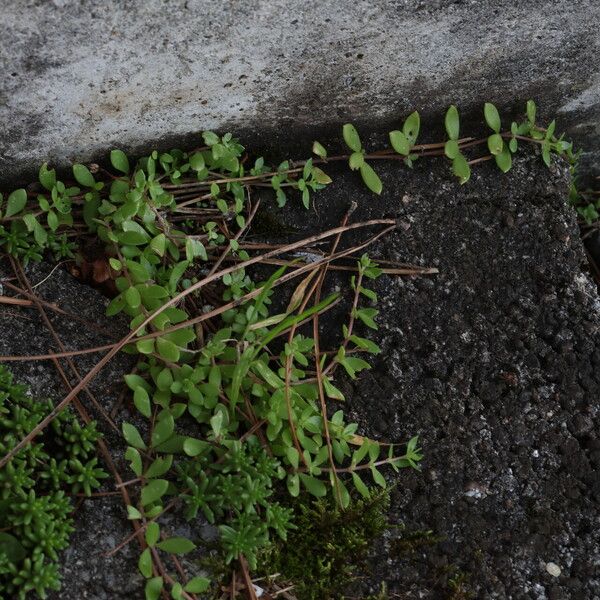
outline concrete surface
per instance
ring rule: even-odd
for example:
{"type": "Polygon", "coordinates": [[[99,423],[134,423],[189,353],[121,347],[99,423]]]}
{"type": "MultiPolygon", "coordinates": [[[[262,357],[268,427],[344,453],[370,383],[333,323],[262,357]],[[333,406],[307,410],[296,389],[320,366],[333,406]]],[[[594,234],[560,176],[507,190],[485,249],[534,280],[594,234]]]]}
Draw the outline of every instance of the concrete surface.
{"type": "Polygon", "coordinates": [[[311,136],[322,127],[348,121],[388,124],[415,109],[439,123],[441,112],[454,101],[468,114],[489,99],[506,108],[520,107],[529,96],[538,100],[546,115],[559,115],[559,125],[598,157],[600,153],[600,3],[595,0],[354,0],[241,0],[229,2],[190,0],[6,0],[0,15],[0,184],[29,176],[46,158],[58,167],[74,160],[93,160],[113,146],[140,153],[150,145],[190,144],[194,133],[206,129],[245,131],[246,137],[266,140],[265,146],[276,145],[282,132],[311,136]]]}

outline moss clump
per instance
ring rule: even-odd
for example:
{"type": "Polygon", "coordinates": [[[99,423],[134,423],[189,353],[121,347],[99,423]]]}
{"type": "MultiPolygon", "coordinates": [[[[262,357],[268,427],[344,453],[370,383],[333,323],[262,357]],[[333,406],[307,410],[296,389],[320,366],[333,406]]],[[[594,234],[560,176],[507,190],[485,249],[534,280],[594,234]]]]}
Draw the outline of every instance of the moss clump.
{"type": "MultiPolygon", "coordinates": [[[[0,472],[0,597],[23,600],[30,591],[45,599],[47,590],[56,590],[61,587],[58,572],[58,552],[67,547],[69,536],[73,529],[72,504],[66,492],[91,494],[91,489],[100,485],[98,480],[107,476],[96,464],[95,443],[99,436],[93,424],[82,427],[69,410],[62,412],[42,434],[19,452],[0,472]]],[[[5,455],[44,418],[52,408],[51,403],[29,398],[26,386],[14,384],[12,374],[0,364],[0,456],[5,455]]]]}
{"type": "Polygon", "coordinates": [[[305,497],[298,500],[294,507],[295,514],[294,523],[297,528],[288,533],[288,542],[275,544],[262,555],[259,570],[266,575],[279,573],[294,585],[294,595],[303,600],[323,600],[343,598],[343,593],[349,583],[359,575],[373,541],[389,527],[387,516],[390,500],[388,490],[372,490],[370,499],[361,499],[351,503],[348,509],[342,511],[331,498],[315,500],[305,497]]]}

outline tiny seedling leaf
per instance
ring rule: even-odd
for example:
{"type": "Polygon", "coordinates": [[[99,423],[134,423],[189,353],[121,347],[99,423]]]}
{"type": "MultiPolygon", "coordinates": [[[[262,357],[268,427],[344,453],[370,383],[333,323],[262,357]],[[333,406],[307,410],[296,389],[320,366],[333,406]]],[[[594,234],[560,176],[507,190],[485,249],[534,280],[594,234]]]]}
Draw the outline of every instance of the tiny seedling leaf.
{"type": "Polygon", "coordinates": [[[141,502],[144,507],[160,499],[166,492],[168,488],[168,481],[163,479],[154,479],[142,488],[141,495],[141,502]]]}
{"type": "Polygon", "coordinates": [[[410,143],[411,146],[414,145],[418,136],[420,128],[420,117],[418,112],[414,110],[414,112],[410,114],[404,122],[402,131],[410,143]]]}
{"type": "Polygon", "coordinates": [[[448,109],[445,116],[445,128],[448,135],[449,139],[454,141],[458,140],[460,127],[459,124],[459,114],[457,109],[455,105],[451,105],[448,109]]]}
{"type": "Polygon", "coordinates": [[[123,151],[118,149],[113,149],[110,154],[110,160],[113,167],[117,170],[127,175],[129,172],[130,168],[128,159],[126,155],[123,151]]]}
{"type": "Polygon", "coordinates": [[[500,133],[501,123],[500,117],[496,107],[491,103],[485,103],[484,108],[484,114],[487,125],[496,133],[500,133]]]}
{"type": "Polygon", "coordinates": [[[495,156],[495,160],[498,167],[505,173],[509,171],[512,165],[512,158],[510,150],[505,146],[501,152],[495,156]]]}
{"type": "Polygon", "coordinates": [[[487,138],[487,142],[488,148],[491,154],[495,155],[499,155],[502,151],[504,144],[503,140],[500,134],[495,133],[491,135],[487,138]]]}
{"type": "Polygon", "coordinates": [[[135,426],[128,423],[122,423],[122,431],[125,439],[129,444],[135,448],[142,449],[146,449],[146,445],[143,441],[139,432],[135,426]]]}
{"type": "Polygon", "coordinates": [[[359,135],[356,129],[353,125],[348,123],[343,126],[343,137],[348,147],[354,152],[360,152],[361,148],[361,143],[359,135]]]}
{"type": "Polygon", "coordinates": [[[314,141],[313,144],[312,148],[312,152],[316,155],[322,158],[326,158],[327,156],[327,151],[324,146],[317,141],[314,141]]]}
{"type": "Polygon", "coordinates": [[[72,168],[75,179],[79,184],[85,187],[94,188],[95,186],[95,180],[93,176],[89,170],[85,165],[79,164],[74,164],[72,168]]]}
{"type": "Polygon", "coordinates": [[[410,152],[411,144],[406,136],[403,132],[396,130],[389,132],[390,142],[394,150],[399,154],[407,157],[410,152]]]}
{"type": "Polygon", "coordinates": [[[14,191],[8,196],[6,213],[5,214],[5,218],[11,217],[21,212],[25,206],[27,201],[27,194],[25,190],[21,188],[14,191]]]}
{"type": "Polygon", "coordinates": [[[173,554],[185,554],[190,552],[196,548],[195,544],[194,544],[189,540],[183,537],[172,537],[158,543],[157,546],[160,549],[166,552],[173,554]]]}
{"type": "Polygon", "coordinates": [[[360,168],[360,172],[363,180],[367,187],[376,194],[380,195],[382,191],[382,182],[377,174],[368,163],[364,162],[360,168]]]}

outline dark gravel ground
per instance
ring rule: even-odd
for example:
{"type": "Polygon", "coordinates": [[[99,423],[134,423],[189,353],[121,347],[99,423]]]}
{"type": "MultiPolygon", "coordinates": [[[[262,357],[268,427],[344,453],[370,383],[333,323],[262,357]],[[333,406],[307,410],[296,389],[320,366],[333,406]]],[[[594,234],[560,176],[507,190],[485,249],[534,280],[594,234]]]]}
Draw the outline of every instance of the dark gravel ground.
{"type": "MultiPolygon", "coordinates": [[[[547,170],[536,155],[518,159],[512,172],[503,176],[487,162],[475,171],[470,182],[461,188],[448,173],[447,163],[431,162],[410,172],[395,165],[377,165],[385,186],[381,198],[365,191],[356,174],[335,166],[327,169],[336,182],[318,195],[318,213],[290,206],[274,221],[268,205],[263,208],[262,228],[275,238],[282,227],[300,235],[339,224],[352,199],[359,203],[352,220],[397,216],[400,227],[371,250],[371,256],[438,267],[440,274],[426,277],[381,278],[376,284],[381,312],[376,340],[383,348],[372,369],[352,384],[340,381],[348,399],[345,408],[369,436],[399,442],[419,433],[425,455],[422,472],[404,470],[397,478],[390,519],[404,529],[393,530],[375,547],[370,578],[350,588],[350,596],[362,597],[385,581],[393,598],[412,599],[479,598],[555,600],[600,598],[599,496],[600,434],[598,423],[600,304],[595,287],[584,271],[584,257],[573,211],[567,206],[568,172],[562,165],[547,170]]],[[[106,499],[86,501],[76,515],[79,530],[64,560],[65,587],[57,597],[105,599],[143,597],[135,567],[137,549],[132,547],[111,561],[100,556],[130,531],[118,505],[106,499]]],[[[0,313],[0,352],[25,354],[49,349],[34,310],[18,311],[1,308],[0,313]]],[[[39,291],[102,325],[103,299],[58,270],[39,291]]],[[[24,363],[14,370],[38,391],[57,397],[64,395],[49,363],[24,363]]],[[[112,386],[131,365],[120,357],[96,383],[109,407],[115,394],[112,386]]],[[[103,341],[77,324],[64,322],[61,329],[68,346],[83,347],[103,341]]],[[[323,338],[329,342],[339,330],[341,313],[322,320],[323,338]]],[[[119,337],[112,319],[105,328],[119,337]]],[[[44,278],[35,268],[31,279],[44,278]]]]}

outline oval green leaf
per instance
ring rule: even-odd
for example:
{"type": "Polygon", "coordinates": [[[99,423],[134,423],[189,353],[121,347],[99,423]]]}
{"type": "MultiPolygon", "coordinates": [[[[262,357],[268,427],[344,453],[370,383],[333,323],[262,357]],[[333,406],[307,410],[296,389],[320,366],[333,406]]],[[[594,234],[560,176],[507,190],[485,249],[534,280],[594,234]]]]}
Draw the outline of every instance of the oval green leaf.
{"type": "Polygon", "coordinates": [[[111,151],[110,156],[111,163],[114,168],[119,171],[125,174],[129,174],[130,167],[128,159],[125,153],[120,150],[116,149],[111,151]]]}
{"type": "Polygon", "coordinates": [[[95,180],[93,176],[89,170],[85,165],[79,164],[74,164],[72,168],[75,179],[79,184],[85,187],[94,188],[95,184],[95,180]]]}
{"type": "Polygon", "coordinates": [[[349,165],[352,170],[356,170],[360,168],[364,163],[364,156],[362,152],[355,152],[350,155],[349,161],[349,165]]]}
{"type": "Polygon", "coordinates": [[[360,168],[360,172],[363,180],[367,187],[372,191],[377,194],[381,194],[382,188],[382,183],[379,177],[376,173],[368,163],[364,162],[360,168]]]}
{"type": "Polygon", "coordinates": [[[141,414],[147,418],[151,416],[152,412],[151,409],[151,405],[148,393],[144,388],[140,386],[135,389],[134,394],[134,404],[141,414]]]}
{"type": "Polygon", "coordinates": [[[142,449],[146,449],[146,446],[139,432],[135,426],[128,423],[122,423],[122,431],[125,439],[129,444],[135,448],[142,449]]]}
{"type": "Polygon", "coordinates": [[[495,160],[498,167],[505,173],[509,171],[512,165],[512,157],[510,152],[508,148],[505,146],[501,153],[495,156],[495,160]]]}
{"type": "Polygon", "coordinates": [[[498,133],[500,132],[501,124],[500,116],[496,107],[491,103],[485,103],[484,108],[484,114],[487,125],[495,132],[498,133]]]}
{"type": "Polygon", "coordinates": [[[412,147],[415,143],[417,138],[420,130],[420,117],[418,112],[414,110],[414,112],[410,114],[404,122],[402,131],[408,140],[412,147]]]}
{"type": "Polygon", "coordinates": [[[353,125],[348,123],[348,124],[343,125],[343,137],[345,141],[349,148],[355,152],[359,152],[361,149],[361,143],[359,135],[356,129],[353,125]]]}
{"type": "Polygon", "coordinates": [[[314,477],[307,475],[303,473],[298,474],[302,483],[309,493],[316,497],[324,497],[327,493],[327,489],[324,483],[320,480],[314,477]]]}
{"type": "Polygon", "coordinates": [[[502,151],[504,144],[503,139],[500,134],[495,133],[488,137],[487,142],[488,148],[491,154],[495,155],[499,155],[502,151]]]}
{"type": "Polygon", "coordinates": [[[138,567],[142,575],[146,578],[150,578],[152,574],[152,558],[150,548],[146,548],[142,553],[139,558],[138,563],[138,567]]]}
{"type": "Polygon", "coordinates": [[[460,127],[459,122],[459,114],[457,109],[455,105],[451,105],[448,109],[445,116],[445,128],[447,133],[450,140],[458,140],[460,127]]]}
{"type": "Polygon", "coordinates": [[[445,154],[449,159],[453,159],[460,154],[460,149],[457,140],[449,140],[445,143],[444,150],[445,154]]]}
{"type": "Polygon", "coordinates": [[[163,577],[155,577],[148,580],[145,587],[145,600],[158,600],[159,597],[163,588],[163,577]]]}
{"type": "Polygon", "coordinates": [[[183,537],[172,537],[158,543],[156,547],[166,552],[173,554],[185,554],[190,552],[196,548],[195,544],[189,540],[183,537]]]}
{"type": "Polygon", "coordinates": [[[8,196],[6,213],[5,214],[5,218],[13,216],[21,212],[25,206],[27,201],[27,195],[26,190],[21,188],[14,191],[8,196]]]}
{"type": "Polygon", "coordinates": [[[394,130],[389,133],[390,142],[394,150],[399,154],[406,156],[410,153],[410,148],[411,146],[409,141],[404,133],[398,130],[394,130]]]}
{"type": "Polygon", "coordinates": [[[154,479],[141,489],[141,503],[144,507],[160,499],[166,492],[168,488],[168,481],[163,479],[154,479]]]}

